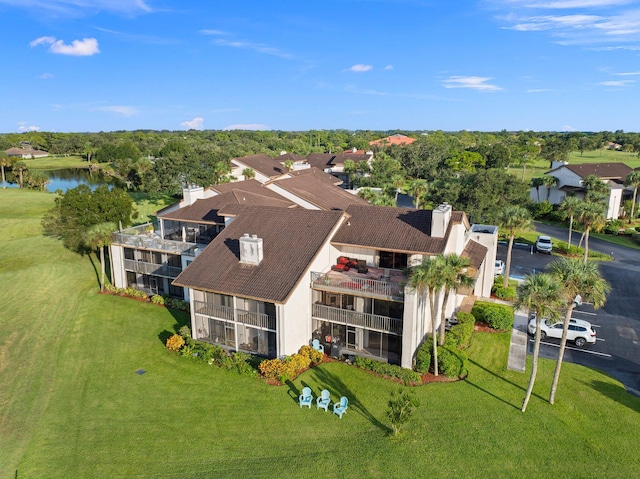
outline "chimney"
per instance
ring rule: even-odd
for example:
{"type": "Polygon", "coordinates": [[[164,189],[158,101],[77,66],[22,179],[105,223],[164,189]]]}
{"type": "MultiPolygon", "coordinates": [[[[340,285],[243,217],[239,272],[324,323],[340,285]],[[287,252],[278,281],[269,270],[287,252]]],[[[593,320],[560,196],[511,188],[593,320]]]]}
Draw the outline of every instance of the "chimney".
{"type": "Polygon", "coordinates": [[[192,185],[187,185],[183,190],[183,198],[184,206],[188,206],[193,204],[199,199],[204,199],[204,188],[192,185]]]}
{"type": "Polygon", "coordinates": [[[246,233],[239,239],[240,249],[240,262],[251,265],[259,265],[263,258],[263,242],[262,238],[258,238],[257,235],[250,235],[246,233]]]}
{"type": "Polygon", "coordinates": [[[432,212],[431,231],[431,237],[444,238],[451,218],[452,208],[450,204],[444,203],[435,208],[432,212]]]}

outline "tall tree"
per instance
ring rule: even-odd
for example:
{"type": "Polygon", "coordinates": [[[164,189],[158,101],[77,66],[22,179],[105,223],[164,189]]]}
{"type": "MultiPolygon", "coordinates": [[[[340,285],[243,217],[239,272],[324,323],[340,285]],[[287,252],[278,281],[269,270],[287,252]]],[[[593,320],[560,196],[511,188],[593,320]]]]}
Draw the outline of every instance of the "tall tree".
{"type": "Polygon", "coordinates": [[[402,191],[406,184],[406,180],[404,176],[399,174],[398,174],[391,176],[391,183],[395,189],[395,204],[397,204],[398,194],[402,191]]]}
{"type": "Polygon", "coordinates": [[[608,198],[610,191],[608,186],[601,178],[596,175],[589,175],[582,180],[582,185],[586,190],[585,201],[594,202],[598,202],[606,204],[608,202],[608,198]]]}
{"type": "Polygon", "coordinates": [[[565,218],[569,217],[569,226],[568,247],[571,248],[572,234],[572,230],[573,226],[574,218],[578,211],[582,202],[578,197],[574,196],[566,196],[563,200],[559,207],[559,211],[563,214],[565,218]]]}
{"type": "Polygon", "coordinates": [[[558,185],[559,181],[557,177],[549,175],[546,175],[542,177],[542,182],[543,184],[546,188],[546,201],[549,201],[551,189],[554,187],[558,185]]]}
{"type": "Polygon", "coordinates": [[[640,187],[640,170],[633,170],[627,177],[624,182],[625,186],[629,186],[633,187],[633,194],[631,211],[628,222],[631,223],[635,217],[635,210],[637,195],[638,188],[640,187]]]}
{"type": "Polygon", "coordinates": [[[254,170],[251,168],[244,168],[242,172],[242,174],[246,180],[249,180],[255,178],[255,170],[254,170]]]}
{"type": "Polygon", "coordinates": [[[471,287],[475,282],[474,278],[468,276],[468,269],[471,265],[469,258],[459,256],[455,253],[444,256],[443,266],[441,272],[444,292],[443,305],[441,309],[440,330],[440,345],[443,345],[445,341],[445,330],[444,326],[446,321],[446,307],[451,294],[456,295],[458,289],[464,287],[471,287]]]}
{"type": "Polygon", "coordinates": [[[586,201],[581,204],[577,213],[578,221],[584,226],[584,255],[583,262],[587,263],[589,245],[588,244],[590,231],[600,231],[605,226],[606,222],[605,206],[601,203],[595,202],[590,202],[586,201]]]}
{"type": "Polygon", "coordinates": [[[17,170],[18,172],[19,186],[20,188],[24,188],[24,173],[29,170],[28,169],[26,165],[23,161],[19,161],[13,164],[13,169],[17,170]]]}
{"type": "Polygon", "coordinates": [[[413,198],[415,204],[415,208],[418,209],[421,201],[428,192],[429,188],[427,181],[423,179],[413,179],[409,184],[407,191],[409,195],[413,198]]]}
{"type": "Polygon", "coordinates": [[[499,212],[498,221],[499,226],[508,234],[509,240],[507,254],[505,273],[504,274],[503,287],[507,289],[511,264],[512,250],[515,237],[517,233],[530,229],[532,225],[532,219],[529,211],[525,208],[518,206],[508,206],[499,212]]]}
{"type": "Polygon", "coordinates": [[[568,330],[573,310],[582,301],[590,302],[595,309],[602,307],[611,288],[609,284],[602,278],[597,263],[591,262],[584,263],[577,259],[564,258],[553,262],[548,266],[550,274],[556,277],[562,286],[562,293],[565,313],[563,325],[563,332],[560,344],[557,361],[550,393],[550,403],[554,404],[555,397],[567,340],[568,330]]]}
{"type": "Polygon", "coordinates": [[[544,186],[544,178],[542,177],[535,177],[537,178],[532,178],[530,181],[530,185],[531,187],[536,189],[537,201],[538,202],[540,202],[540,186],[544,186]]]}
{"type": "Polygon", "coordinates": [[[94,225],[87,229],[84,240],[85,245],[90,248],[98,250],[101,266],[100,292],[104,291],[105,283],[105,271],[106,267],[105,254],[105,249],[108,248],[112,241],[113,232],[116,231],[117,227],[114,223],[107,222],[94,225]]]}
{"type": "Polygon", "coordinates": [[[0,150],[0,167],[2,175],[3,189],[6,189],[6,179],[5,168],[7,167],[11,167],[12,165],[12,161],[11,159],[4,151],[0,150]]]}
{"type": "Polygon", "coordinates": [[[444,255],[440,254],[434,258],[423,260],[422,264],[412,268],[409,278],[408,284],[411,288],[415,289],[419,298],[424,303],[426,297],[429,307],[432,330],[434,375],[438,376],[437,332],[437,300],[444,283],[441,272],[445,261],[444,255]]]}
{"type": "Polygon", "coordinates": [[[533,355],[532,356],[532,368],[529,383],[521,410],[525,413],[535,382],[537,373],[541,334],[541,325],[543,320],[547,318],[557,318],[562,299],[561,290],[561,284],[558,279],[547,273],[532,275],[527,275],[522,283],[519,284],[517,290],[517,298],[514,306],[517,309],[525,309],[536,316],[536,328],[533,355]]]}

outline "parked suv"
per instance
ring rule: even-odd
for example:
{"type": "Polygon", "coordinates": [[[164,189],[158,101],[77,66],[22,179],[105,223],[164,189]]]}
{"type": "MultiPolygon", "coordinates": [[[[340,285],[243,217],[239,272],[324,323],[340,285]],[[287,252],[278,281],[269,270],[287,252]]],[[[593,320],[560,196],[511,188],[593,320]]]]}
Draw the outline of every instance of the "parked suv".
{"type": "Polygon", "coordinates": [[[551,254],[552,250],[552,242],[550,236],[538,236],[536,241],[535,246],[536,251],[542,253],[551,254]]]}
{"type": "MultiPolygon", "coordinates": [[[[586,321],[572,318],[569,325],[567,339],[573,342],[577,347],[581,347],[588,343],[592,344],[596,342],[596,334],[590,323],[586,321]]],[[[541,326],[541,339],[548,337],[561,339],[563,330],[563,323],[559,322],[555,323],[547,319],[543,319],[541,326]]],[[[528,326],[528,333],[535,336],[536,328],[536,320],[535,316],[530,319],[528,326]]]]}

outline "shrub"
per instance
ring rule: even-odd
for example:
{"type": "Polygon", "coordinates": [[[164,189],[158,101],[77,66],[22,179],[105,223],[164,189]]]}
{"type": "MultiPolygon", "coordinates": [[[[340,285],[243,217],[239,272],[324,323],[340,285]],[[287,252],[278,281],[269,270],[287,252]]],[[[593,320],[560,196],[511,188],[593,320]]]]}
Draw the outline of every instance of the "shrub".
{"type": "Polygon", "coordinates": [[[416,358],[415,371],[419,373],[425,373],[429,372],[430,367],[432,358],[433,344],[429,341],[424,341],[417,350],[416,354],[416,358]]]}
{"type": "Polygon", "coordinates": [[[457,320],[458,318],[458,324],[454,325],[447,334],[446,337],[445,345],[454,348],[464,349],[469,345],[473,332],[475,323],[475,319],[471,313],[458,313],[457,320]]]}
{"type": "Polygon", "coordinates": [[[633,235],[636,231],[634,228],[626,228],[624,231],[624,235],[628,235],[629,236],[633,235]]]}
{"type": "Polygon", "coordinates": [[[640,226],[636,226],[634,229],[638,232],[640,232],[640,226]]]}
{"type": "Polygon", "coordinates": [[[553,206],[548,201],[544,201],[539,203],[532,203],[529,207],[530,212],[534,219],[540,219],[545,217],[550,214],[553,210],[553,206]]]}
{"type": "Polygon", "coordinates": [[[439,371],[447,377],[460,377],[466,374],[467,370],[467,356],[465,352],[454,348],[450,348],[446,346],[438,347],[438,361],[439,371]]]}
{"type": "Polygon", "coordinates": [[[580,256],[584,250],[573,244],[570,248],[566,242],[559,241],[554,244],[554,248],[559,252],[565,254],[569,256],[580,256]]]}
{"type": "Polygon", "coordinates": [[[151,301],[153,304],[165,306],[165,300],[163,296],[159,295],[155,295],[151,297],[151,301]]]}
{"type": "Polygon", "coordinates": [[[231,358],[234,369],[240,374],[247,375],[255,375],[256,373],[255,369],[251,366],[251,355],[241,352],[235,352],[231,354],[231,358]]]}
{"type": "Polygon", "coordinates": [[[620,229],[624,227],[624,221],[620,219],[609,219],[604,229],[605,233],[613,235],[617,235],[620,229]]]}
{"type": "Polygon", "coordinates": [[[311,346],[305,345],[300,348],[298,353],[309,358],[312,364],[315,365],[321,363],[323,359],[323,353],[314,349],[311,346]]]}
{"type": "Polygon", "coordinates": [[[286,362],[290,363],[290,366],[296,373],[308,368],[311,363],[310,357],[306,356],[296,353],[291,356],[286,358],[286,362]]]}
{"type": "Polygon", "coordinates": [[[493,285],[492,291],[497,298],[507,301],[511,301],[515,300],[516,296],[516,288],[512,286],[505,288],[500,285],[493,285]]]}
{"type": "Polygon", "coordinates": [[[514,318],[514,312],[512,307],[500,304],[488,303],[489,302],[476,301],[471,312],[477,321],[488,324],[492,328],[498,330],[505,330],[509,329],[513,326],[514,318]]]}
{"type": "Polygon", "coordinates": [[[168,338],[168,339],[166,343],[166,347],[171,351],[176,352],[174,351],[179,351],[185,344],[185,342],[181,335],[175,334],[168,338]]]}
{"type": "Polygon", "coordinates": [[[178,334],[182,337],[186,339],[187,338],[192,338],[191,331],[189,327],[190,326],[184,325],[179,329],[178,334]]]}
{"type": "Polygon", "coordinates": [[[634,243],[639,244],[640,244],[640,232],[636,232],[632,234],[631,238],[634,243]]]}
{"type": "Polygon", "coordinates": [[[395,436],[399,433],[402,426],[416,410],[419,405],[419,401],[415,396],[414,392],[406,389],[402,389],[397,392],[392,392],[388,405],[387,416],[390,420],[395,436]]]}
{"type": "Polygon", "coordinates": [[[382,376],[401,380],[406,384],[415,384],[421,382],[421,376],[414,371],[384,362],[362,357],[357,357],[353,360],[355,365],[363,369],[371,371],[382,376]]]}

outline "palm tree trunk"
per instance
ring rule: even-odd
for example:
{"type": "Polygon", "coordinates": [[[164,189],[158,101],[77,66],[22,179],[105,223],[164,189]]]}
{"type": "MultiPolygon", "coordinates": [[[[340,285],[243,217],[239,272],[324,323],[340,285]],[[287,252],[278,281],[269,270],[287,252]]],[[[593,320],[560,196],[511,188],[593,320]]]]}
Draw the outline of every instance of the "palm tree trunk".
{"type": "Polygon", "coordinates": [[[512,252],[512,248],[515,236],[513,233],[510,237],[509,241],[507,254],[505,271],[503,281],[503,288],[508,288],[508,283],[510,271],[512,252]]]}
{"type": "Polygon", "coordinates": [[[554,404],[555,395],[559,379],[562,363],[566,345],[567,340],[568,330],[573,309],[575,308],[575,303],[572,302],[566,313],[563,325],[563,332],[559,348],[558,357],[556,367],[554,373],[552,384],[550,392],[550,398],[549,400],[550,404],[554,404]]]}
{"type": "Polygon", "coordinates": [[[590,227],[587,227],[585,231],[585,241],[584,256],[583,261],[586,265],[587,262],[588,256],[588,247],[589,235],[590,227]]]}
{"type": "MultiPolygon", "coordinates": [[[[632,207],[631,214],[629,219],[629,223],[631,223],[633,220],[634,219],[635,207],[637,192],[638,187],[634,188],[634,191],[632,203],[632,207]]],[[[4,169],[3,171],[3,179],[4,177],[4,169]]]]}
{"type": "Polygon", "coordinates": [[[523,183],[525,180],[526,164],[526,163],[527,162],[523,163],[522,175],[521,180],[523,183]]]}
{"type": "Polygon", "coordinates": [[[449,298],[450,290],[446,287],[441,311],[440,330],[440,337],[439,344],[444,346],[445,338],[445,324],[446,320],[445,316],[446,312],[446,306],[449,298]]]}
{"type": "Polygon", "coordinates": [[[100,291],[102,292],[104,291],[105,277],[105,259],[104,250],[105,246],[101,246],[100,249],[101,272],[101,276],[100,291]]]}
{"type": "Polygon", "coordinates": [[[3,189],[6,189],[6,184],[5,169],[3,164],[1,167],[2,173],[3,189]]]}
{"type": "Polygon", "coordinates": [[[529,383],[523,403],[521,410],[523,412],[525,412],[532,393],[537,373],[538,359],[541,338],[540,334],[541,328],[541,322],[542,320],[541,315],[537,314],[536,325],[537,325],[536,330],[533,355],[532,358],[532,369],[529,383]]]}
{"type": "Polygon", "coordinates": [[[581,238],[579,242],[578,247],[579,248],[581,247],[584,240],[585,234],[584,230],[581,236],[581,238]]]}
{"type": "Polygon", "coordinates": [[[573,216],[573,214],[571,214],[570,217],[569,231],[568,242],[568,249],[570,249],[571,248],[572,234],[573,216]]]}

